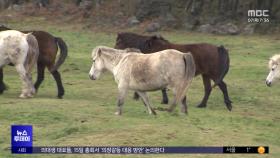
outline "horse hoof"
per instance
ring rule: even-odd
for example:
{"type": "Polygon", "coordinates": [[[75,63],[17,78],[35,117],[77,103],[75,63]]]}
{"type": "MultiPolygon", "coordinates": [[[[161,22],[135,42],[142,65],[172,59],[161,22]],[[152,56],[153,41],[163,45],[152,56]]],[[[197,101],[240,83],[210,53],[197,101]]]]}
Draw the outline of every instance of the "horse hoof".
{"type": "Polygon", "coordinates": [[[33,98],[35,96],[31,93],[27,93],[29,94],[23,93],[18,97],[24,99],[29,98],[33,98]]]}
{"type": "Polygon", "coordinates": [[[228,101],[225,101],[226,106],[229,111],[233,110],[232,109],[232,103],[231,105],[232,101],[230,100],[226,100],[228,101]]]}
{"type": "Polygon", "coordinates": [[[118,111],[114,113],[116,114],[114,115],[116,115],[120,116],[121,114],[122,113],[118,111]]]}
{"type": "Polygon", "coordinates": [[[4,91],[8,89],[6,86],[0,86],[1,87],[0,90],[0,94],[3,94],[4,91]]]}
{"type": "Polygon", "coordinates": [[[198,107],[196,108],[206,108],[206,104],[200,104],[196,106],[198,107]]]}
{"type": "Polygon", "coordinates": [[[60,92],[58,92],[57,95],[58,98],[61,99],[62,99],[64,95],[64,91],[60,92]]]}
{"type": "Polygon", "coordinates": [[[153,110],[152,110],[148,113],[151,115],[157,115],[157,113],[153,110]]]}
{"type": "Polygon", "coordinates": [[[24,99],[25,99],[29,97],[25,94],[21,94],[19,97],[19,98],[24,99]]]}
{"type": "Polygon", "coordinates": [[[231,104],[227,104],[226,106],[229,111],[232,111],[232,105],[231,104]]]}
{"type": "Polygon", "coordinates": [[[57,96],[58,99],[63,99],[63,96],[57,96]]]}

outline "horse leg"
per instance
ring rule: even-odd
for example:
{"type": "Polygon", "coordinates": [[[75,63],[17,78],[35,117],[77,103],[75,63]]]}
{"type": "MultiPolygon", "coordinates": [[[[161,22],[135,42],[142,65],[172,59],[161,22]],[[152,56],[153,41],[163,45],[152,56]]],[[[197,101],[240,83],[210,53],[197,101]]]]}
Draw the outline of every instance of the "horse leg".
{"type": "Polygon", "coordinates": [[[1,95],[4,91],[5,89],[6,91],[6,86],[3,80],[3,68],[0,68],[0,93],[1,95]]]}
{"type": "Polygon", "coordinates": [[[221,90],[223,93],[224,97],[224,101],[228,110],[231,111],[232,109],[232,104],[231,106],[232,101],[230,100],[228,95],[227,86],[225,82],[223,81],[221,81],[218,85],[221,90]]]}
{"type": "Polygon", "coordinates": [[[125,97],[127,93],[127,89],[125,88],[120,88],[119,86],[118,90],[119,88],[118,92],[119,90],[117,105],[117,111],[114,113],[117,115],[121,115],[122,113],[122,105],[123,107],[125,97]]]}
{"type": "Polygon", "coordinates": [[[38,63],[37,68],[37,79],[34,86],[35,86],[36,91],[38,92],[38,89],[41,84],[42,83],[44,79],[44,75],[45,65],[39,65],[38,63]]]}
{"type": "Polygon", "coordinates": [[[137,92],[134,92],[133,100],[134,99],[135,100],[139,100],[139,96],[137,92]]]}
{"type": "Polygon", "coordinates": [[[168,104],[168,98],[166,88],[165,88],[163,89],[162,90],[162,98],[163,96],[161,104],[168,104]]]}
{"type": "Polygon", "coordinates": [[[157,115],[156,114],[156,113],[152,107],[150,103],[147,94],[146,96],[146,92],[138,92],[140,91],[136,92],[139,94],[139,97],[140,95],[144,104],[147,108],[149,112],[149,114],[157,115]]]}
{"type": "Polygon", "coordinates": [[[176,98],[177,92],[177,90],[176,89],[172,89],[173,93],[173,98],[174,98],[172,103],[167,110],[168,112],[172,112],[176,106],[177,104],[176,98]]]}
{"type": "MultiPolygon", "coordinates": [[[[168,104],[168,98],[167,94],[166,89],[162,89],[162,98],[163,96],[161,104],[168,104]]],[[[138,100],[139,98],[138,92],[137,94],[135,91],[133,99],[138,100]]]]}
{"type": "Polygon", "coordinates": [[[57,85],[58,93],[57,97],[60,99],[62,99],[62,98],[64,94],[64,88],[61,80],[61,76],[59,72],[56,70],[50,73],[53,75],[53,76],[55,80],[57,85]]]}
{"type": "Polygon", "coordinates": [[[207,106],[207,102],[210,94],[212,90],[211,83],[211,81],[209,77],[205,75],[202,75],[204,86],[204,95],[203,99],[199,105],[197,107],[201,108],[205,108],[207,106]]]}
{"type": "Polygon", "coordinates": [[[27,72],[27,77],[29,81],[29,85],[31,97],[36,93],[36,90],[32,82],[32,73],[31,72],[27,72]]]}
{"type": "Polygon", "coordinates": [[[22,81],[22,92],[20,96],[18,97],[23,98],[32,97],[32,88],[33,86],[31,80],[30,82],[30,77],[28,76],[26,71],[24,67],[24,65],[19,65],[21,64],[17,65],[16,64],[16,69],[19,74],[22,81]]]}
{"type": "Polygon", "coordinates": [[[188,113],[186,101],[186,97],[185,95],[181,101],[181,112],[187,114],[188,113]]]}

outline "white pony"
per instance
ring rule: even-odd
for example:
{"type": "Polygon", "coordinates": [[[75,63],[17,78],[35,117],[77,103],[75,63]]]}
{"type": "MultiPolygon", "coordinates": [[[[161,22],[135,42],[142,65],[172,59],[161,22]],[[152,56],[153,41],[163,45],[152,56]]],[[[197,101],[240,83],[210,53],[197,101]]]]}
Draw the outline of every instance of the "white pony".
{"type": "Polygon", "coordinates": [[[274,55],[274,56],[270,58],[268,65],[269,69],[270,69],[270,73],[268,75],[266,79],[266,85],[270,87],[274,81],[276,79],[280,79],[280,54],[278,55],[274,55]]]}
{"type": "Polygon", "coordinates": [[[109,70],[113,74],[118,86],[119,95],[117,105],[117,112],[114,114],[121,115],[122,113],[122,105],[124,104],[124,100],[128,90],[136,91],[142,99],[150,114],[156,114],[152,107],[146,94],[147,91],[151,91],[160,90],[169,87],[173,92],[174,96],[174,100],[171,106],[167,110],[171,112],[174,109],[178,102],[180,102],[182,112],[187,113],[186,96],[186,92],[195,74],[195,64],[192,55],[189,53],[183,53],[176,50],[170,49],[150,54],[135,53],[128,51],[115,49],[102,46],[98,46],[92,52],[93,63],[88,76],[93,80],[97,80],[105,70],[109,70]]]}
{"type": "Polygon", "coordinates": [[[15,65],[16,70],[19,74],[22,81],[22,92],[20,96],[18,97],[22,98],[26,98],[31,97],[35,94],[35,90],[32,81],[31,73],[32,69],[37,62],[39,51],[38,44],[36,39],[32,34],[32,33],[25,34],[18,31],[12,30],[8,30],[10,31],[4,31],[0,32],[0,66],[1,68],[6,65],[9,64],[15,65]]]}

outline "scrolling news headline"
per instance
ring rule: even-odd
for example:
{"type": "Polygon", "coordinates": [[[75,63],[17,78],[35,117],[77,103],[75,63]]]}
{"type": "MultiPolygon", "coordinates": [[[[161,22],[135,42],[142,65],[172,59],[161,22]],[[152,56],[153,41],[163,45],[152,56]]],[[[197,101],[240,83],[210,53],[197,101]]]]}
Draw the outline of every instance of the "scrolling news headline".
{"type": "Polygon", "coordinates": [[[11,125],[11,152],[14,154],[269,154],[269,146],[238,146],[208,147],[190,147],[178,146],[174,147],[168,146],[167,147],[163,146],[129,146],[65,146],[61,147],[55,146],[33,146],[33,130],[32,125],[11,125]]]}

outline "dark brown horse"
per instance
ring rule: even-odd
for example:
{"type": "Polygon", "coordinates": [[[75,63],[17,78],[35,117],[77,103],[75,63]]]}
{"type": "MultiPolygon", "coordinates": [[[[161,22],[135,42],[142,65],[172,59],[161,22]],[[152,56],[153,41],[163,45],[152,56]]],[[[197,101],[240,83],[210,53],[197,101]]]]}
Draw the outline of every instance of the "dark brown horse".
{"type": "MultiPolygon", "coordinates": [[[[151,53],[156,52],[167,49],[174,49],[178,50],[182,52],[191,52],[194,58],[196,66],[196,75],[201,74],[203,79],[204,87],[205,92],[204,97],[198,107],[206,107],[209,96],[213,87],[218,86],[223,93],[224,97],[224,101],[229,111],[232,109],[231,101],[229,98],[226,84],[223,80],[229,69],[229,58],[228,51],[222,46],[218,47],[214,45],[210,44],[203,43],[197,44],[184,44],[186,45],[179,44],[175,44],[171,43],[162,37],[158,36],[147,36],[139,35],[132,33],[119,33],[117,37],[116,42],[115,49],[135,48],[139,49],[144,53],[151,53]],[[215,86],[211,87],[211,80],[214,80],[214,85],[215,86]]],[[[163,98],[162,103],[168,104],[168,99],[165,88],[162,90],[163,98]]],[[[139,96],[133,96],[136,98],[139,96]]]]}
{"type": "MultiPolygon", "coordinates": [[[[32,32],[32,33],[36,38],[38,42],[39,48],[39,55],[37,65],[37,80],[34,86],[36,86],[35,87],[37,91],[44,78],[44,71],[46,67],[48,68],[55,80],[57,84],[58,93],[57,97],[62,98],[64,94],[64,88],[61,80],[61,76],[57,69],[61,66],[65,60],[67,56],[68,50],[67,51],[67,46],[64,41],[60,38],[59,37],[55,37],[49,33],[44,31],[22,31],[23,33],[27,33],[32,32]],[[58,49],[59,46],[61,52],[57,62],[55,62],[58,49]]],[[[0,72],[0,95],[6,88],[6,87],[3,81],[3,71],[1,67],[0,72]]],[[[4,26],[0,26],[0,31],[9,30],[11,29],[4,26]]]]}

